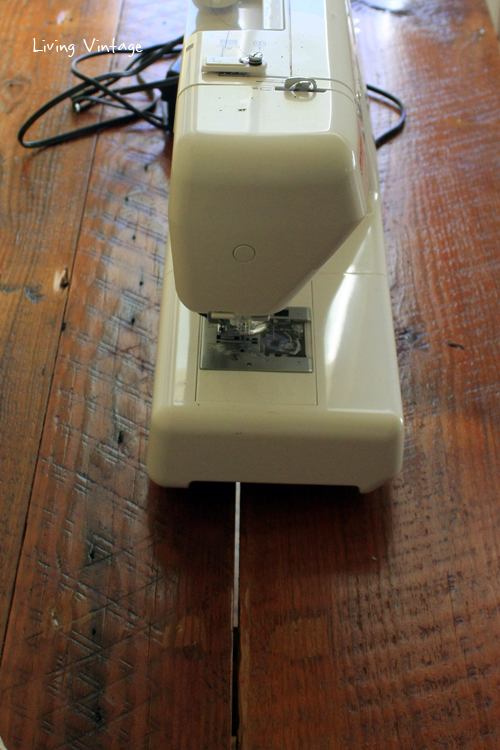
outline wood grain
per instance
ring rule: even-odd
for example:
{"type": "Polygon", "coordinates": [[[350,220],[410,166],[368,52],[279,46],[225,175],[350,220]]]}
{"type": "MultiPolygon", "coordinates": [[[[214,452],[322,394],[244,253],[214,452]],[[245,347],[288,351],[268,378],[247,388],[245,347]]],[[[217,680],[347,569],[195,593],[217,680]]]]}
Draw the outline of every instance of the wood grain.
{"type": "MultiPolygon", "coordinates": [[[[164,491],[149,484],[145,472],[145,452],[150,410],[167,222],[166,214],[171,148],[162,134],[143,124],[100,135],[94,156],[84,212],[74,235],[64,229],[71,186],[49,185],[50,200],[59,202],[59,241],[73,237],[77,244],[66,306],[53,311],[58,336],[50,344],[56,357],[39,451],[29,450],[28,460],[38,459],[0,673],[0,734],[7,748],[118,750],[160,749],[199,750],[230,747],[234,505],[234,485],[196,485],[188,491],[164,491]]],[[[161,4],[129,2],[120,10],[120,35],[142,45],[177,37],[183,18],[175,9],[161,22],[161,4]]],[[[76,166],[83,147],[58,150],[68,174],[78,175],[76,166]]],[[[25,341],[33,348],[41,332],[36,328],[25,341]]],[[[19,551],[20,537],[12,541],[12,550],[19,551]]],[[[110,3],[109,10],[118,22],[117,9],[110,3]]],[[[29,388],[24,374],[19,387],[29,388]]],[[[93,8],[80,2],[84,14],[93,8]]],[[[99,37],[105,37],[99,15],[99,37]]],[[[12,457],[21,452],[11,445],[12,457]]]]}
{"type": "MultiPolygon", "coordinates": [[[[186,750],[213,747],[229,748],[231,704],[231,641],[233,494],[230,487],[219,485],[169,493],[150,487],[129,463],[120,476],[98,485],[97,479],[65,466],[66,477],[72,480],[70,493],[58,491],[62,467],[40,475],[35,491],[41,499],[31,512],[0,675],[1,683],[0,728],[6,748],[136,749],[170,747],[186,750]]],[[[100,450],[109,462],[109,445],[100,450]]]]}
{"type": "MultiPolygon", "coordinates": [[[[61,282],[71,271],[82,218],[95,145],[92,138],[57,148],[35,152],[23,150],[17,142],[17,131],[31,113],[70,84],[69,59],[66,54],[33,52],[33,39],[52,41],[58,38],[69,43],[91,37],[101,3],[96,0],[69,0],[62,8],[59,2],[42,0],[26,1],[3,3],[0,33],[0,110],[2,117],[0,203],[0,543],[3,553],[0,568],[0,641],[2,645],[23,533],[54,363],[68,291],[67,285],[61,282]]],[[[71,125],[71,117],[59,109],[49,113],[32,135],[48,136],[71,125]]],[[[116,35],[120,0],[109,0],[106,13],[101,15],[99,24],[103,37],[116,35]]]]}
{"type": "Polygon", "coordinates": [[[484,3],[416,0],[401,14],[385,13],[354,4],[368,81],[402,95],[410,113],[404,134],[381,151],[386,237],[406,422],[406,452],[403,472],[392,485],[366,497],[334,488],[242,487],[240,718],[240,747],[244,750],[267,748],[310,749],[431,750],[494,750],[500,746],[500,573],[498,543],[500,537],[499,470],[499,304],[500,168],[500,56],[484,3]]]}

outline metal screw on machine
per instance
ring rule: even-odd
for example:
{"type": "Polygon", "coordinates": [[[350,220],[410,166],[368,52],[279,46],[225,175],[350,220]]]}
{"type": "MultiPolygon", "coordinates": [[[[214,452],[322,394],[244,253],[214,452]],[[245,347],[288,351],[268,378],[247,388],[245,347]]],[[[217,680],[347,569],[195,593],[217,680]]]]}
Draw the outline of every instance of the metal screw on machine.
{"type": "Polygon", "coordinates": [[[256,65],[262,65],[263,61],[263,52],[257,52],[255,53],[251,53],[241,58],[240,57],[240,62],[245,64],[256,65]]]}

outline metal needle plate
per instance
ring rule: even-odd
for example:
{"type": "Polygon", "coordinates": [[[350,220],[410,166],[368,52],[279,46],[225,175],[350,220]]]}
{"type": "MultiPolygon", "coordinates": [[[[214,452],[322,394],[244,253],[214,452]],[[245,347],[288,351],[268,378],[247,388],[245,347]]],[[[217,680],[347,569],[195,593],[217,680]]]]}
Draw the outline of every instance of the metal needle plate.
{"type": "Polygon", "coordinates": [[[311,325],[311,312],[309,308],[301,307],[289,307],[271,316],[265,331],[259,334],[243,334],[228,324],[219,325],[209,322],[207,318],[203,318],[202,326],[200,368],[208,370],[221,370],[289,372],[313,372],[311,325]]]}

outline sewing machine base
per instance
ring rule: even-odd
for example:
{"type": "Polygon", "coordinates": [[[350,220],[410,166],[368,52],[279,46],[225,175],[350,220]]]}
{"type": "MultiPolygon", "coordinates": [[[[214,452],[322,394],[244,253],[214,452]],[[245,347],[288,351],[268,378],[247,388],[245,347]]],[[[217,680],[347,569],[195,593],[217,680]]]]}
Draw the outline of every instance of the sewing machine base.
{"type": "Polygon", "coordinates": [[[378,211],[365,219],[350,239],[292,301],[291,306],[311,309],[313,372],[283,372],[200,369],[202,317],[183,306],[176,294],[170,255],[167,259],[147,467],[151,478],[160,485],[185,488],[193,481],[230,481],[296,484],[352,485],[367,493],[397,475],[402,461],[403,431],[402,410],[380,216],[378,211]]]}

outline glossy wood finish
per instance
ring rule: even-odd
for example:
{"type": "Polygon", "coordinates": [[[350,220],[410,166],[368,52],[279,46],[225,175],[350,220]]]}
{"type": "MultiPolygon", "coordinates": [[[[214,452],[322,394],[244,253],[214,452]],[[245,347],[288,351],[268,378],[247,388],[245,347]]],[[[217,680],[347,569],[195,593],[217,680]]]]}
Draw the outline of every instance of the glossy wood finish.
{"type": "MultiPolygon", "coordinates": [[[[67,3],[15,0],[3,9],[0,91],[1,122],[0,367],[0,641],[4,644],[0,673],[0,735],[8,749],[229,749],[231,717],[234,487],[198,485],[188,491],[166,492],[148,484],[144,469],[165,243],[170,144],[148,126],[138,125],[37,153],[21,150],[14,135],[28,113],[69,82],[67,56],[32,53],[32,36],[70,41],[117,36],[142,45],[178,36],[185,20],[181,2],[71,0],[67,3]]],[[[410,114],[404,134],[379,152],[388,256],[407,427],[405,470],[392,485],[363,498],[349,488],[242,486],[238,695],[239,744],[242,750],[365,750],[496,749],[500,746],[499,475],[498,255],[500,231],[499,149],[500,55],[485,5],[479,0],[389,0],[396,13],[379,12],[358,1],[352,3],[368,81],[403,96],[410,114]]],[[[384,107],[372,107],[377,132],[392,115],[384,107]]],[[[43,124],[46,134],[65,125],[56,112],[43,124]]]]}

